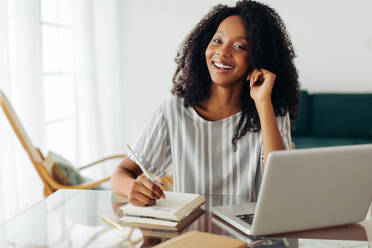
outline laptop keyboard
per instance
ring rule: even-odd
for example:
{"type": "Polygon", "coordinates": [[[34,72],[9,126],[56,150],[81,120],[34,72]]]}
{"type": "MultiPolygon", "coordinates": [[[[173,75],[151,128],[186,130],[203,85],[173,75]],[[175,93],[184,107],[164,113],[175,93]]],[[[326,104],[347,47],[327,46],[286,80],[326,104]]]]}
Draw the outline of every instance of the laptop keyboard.
{"type": "Polygon", "coordinates": [[[240,215],[236,215],[236,217],[240,218],[240,219],[249,224],[252,225],[254,214],[238,214],[240,215]]]}

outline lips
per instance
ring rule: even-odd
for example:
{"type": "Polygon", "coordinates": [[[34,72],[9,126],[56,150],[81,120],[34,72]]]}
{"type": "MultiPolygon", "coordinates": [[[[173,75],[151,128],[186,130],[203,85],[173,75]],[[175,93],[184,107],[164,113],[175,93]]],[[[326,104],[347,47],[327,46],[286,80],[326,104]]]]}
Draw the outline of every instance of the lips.
{"type": "Polygon", "coordinates": [[[213,63],[212,64],[214,68],[217,72],[226,72],[231,71],[234,67],[229,63],[224,61],[216,60],[211,62],[213,63]]]}

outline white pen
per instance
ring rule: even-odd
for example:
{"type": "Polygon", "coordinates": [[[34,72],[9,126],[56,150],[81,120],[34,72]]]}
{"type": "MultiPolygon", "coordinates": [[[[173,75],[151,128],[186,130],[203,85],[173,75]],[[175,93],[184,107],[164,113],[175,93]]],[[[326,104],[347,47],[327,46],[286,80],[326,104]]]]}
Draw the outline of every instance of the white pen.
{"type": "Polygon", "coordinates": [[[129,145],[127,143],[127,147],[129,151],[135,160],[136,163],[140,168],[144,174],[150,181],[154,183],[154,182],[158,182],[158,183],[162,184],[159,178],[153,175],[154,174],[149,174],[145,168],[141,164],[137,154],[133,151],[129,145]]]}

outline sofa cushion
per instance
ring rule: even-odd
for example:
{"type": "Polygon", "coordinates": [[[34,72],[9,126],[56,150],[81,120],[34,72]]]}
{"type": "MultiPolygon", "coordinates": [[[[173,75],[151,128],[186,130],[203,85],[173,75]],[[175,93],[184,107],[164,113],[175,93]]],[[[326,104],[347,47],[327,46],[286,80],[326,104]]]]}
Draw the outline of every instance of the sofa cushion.
{"type": "Polygon", "coordinates": [[[312,131],[311,136],[345,137],[372,138],[372,94],[351,94],[329,93],[312,94],[312,107],[311,105],[312,119],[311,125],[312,131]]]}
{"type": "Polygon", "coordinates": [[[297,119],[295,120],[294,127],[292,131],[292,134],[299,135],[306,135],[310,133],[311,126],[311,97],[308,93],[307,91],[301,90],[300,93],[300,104],[299,115],[297,119]]]}
{"type": "Polygon", "coordinates": [[[317,147],[338,146],[345,145],[364,144],[368,144],[372,143],[372,139],[362,138],[351,138],[323,137],[317,137],[301,136],[297,136],[292,138],[293,141],[295,145],[295,149],[306,148],[317,147]]]}

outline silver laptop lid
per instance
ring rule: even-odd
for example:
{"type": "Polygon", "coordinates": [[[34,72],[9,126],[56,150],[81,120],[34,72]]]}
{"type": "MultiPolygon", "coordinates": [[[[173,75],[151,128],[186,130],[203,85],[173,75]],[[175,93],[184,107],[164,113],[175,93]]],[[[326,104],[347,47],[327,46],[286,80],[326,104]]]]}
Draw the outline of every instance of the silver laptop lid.
{"type": "Polygon", "coordinates": [[[372,198],[372,145],[355,145],[351,146],[343,146],[322,148],[302,149],[286,151],[278,151],[270,153],[268,157],[256,209],[254,221],[252,227],[252,235],[256,235],[310,229],[356,222],[364,219],[372,198]]]}

